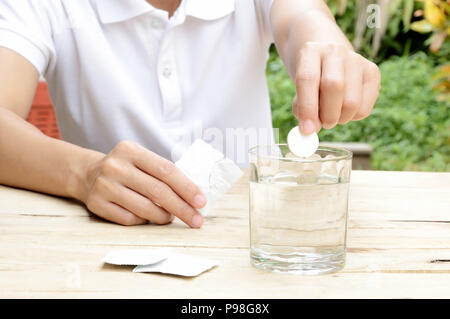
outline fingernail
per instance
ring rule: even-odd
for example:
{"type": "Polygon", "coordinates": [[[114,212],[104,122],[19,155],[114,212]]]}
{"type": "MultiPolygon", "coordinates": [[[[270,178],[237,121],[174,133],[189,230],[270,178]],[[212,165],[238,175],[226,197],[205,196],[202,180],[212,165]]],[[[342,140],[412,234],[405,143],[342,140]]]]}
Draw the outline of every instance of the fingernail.
{"type": "Polygon", "coordinates": [[[300,129],[302,133],[307,135],[311,134],[315,132],[316,128],[314,124],[311,120],[307,120],[300,123],[300,129]]]}
{"type": "Polygon", "coordinates": [[[195,214],[192,219],[191,222],[191,226],[195,228],[197,228],[201,227],[202,223],[203,223],[203,219],[201,215],[199,214],[195,214]]]}
{"type": "Polygon", "coordinates": [[[201,194],[197,194],[194,198],[194,203],[196,207],[197,208],[201,208],[206,204],[206,200],[205,196],[201,194]]]}

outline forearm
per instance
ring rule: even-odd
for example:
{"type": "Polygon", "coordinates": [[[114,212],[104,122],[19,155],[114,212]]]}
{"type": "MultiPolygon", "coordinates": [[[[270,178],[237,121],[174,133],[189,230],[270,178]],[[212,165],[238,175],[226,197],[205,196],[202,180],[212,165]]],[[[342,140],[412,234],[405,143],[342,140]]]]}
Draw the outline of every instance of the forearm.
{"type": "Polygon", "coordinates": [[[271,23],[276,45],[279,53],[292,79],[294,79],[297,64],[298,54],[301,48],[308,42],[334,43],[344,45],[351,49],[353,47],[336,23],[333,16],[325,3],[321,0],[305,0],[301,1],[295,0],[275,0],[271,12],[271,23]]]}
{"type": "Polygon", "coordinates": [[[0,184],[23,188],[65,197],[70,197],[79,199],[83,196],[82,192],[85,181],[85,173],[89,164],[105,155],[101,153],[79,147],[63,141],[47,137],[36,128],[11,111],[0,107],[0,184]]]}

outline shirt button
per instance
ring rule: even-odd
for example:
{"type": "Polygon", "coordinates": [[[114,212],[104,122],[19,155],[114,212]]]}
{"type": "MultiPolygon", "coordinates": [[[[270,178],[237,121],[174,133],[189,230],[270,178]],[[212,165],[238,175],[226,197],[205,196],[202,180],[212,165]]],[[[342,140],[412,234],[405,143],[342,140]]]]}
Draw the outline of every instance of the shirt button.
{"type": "Polygon", "coordinates": [[[152,19],[151,22],[152,27],[157,28],[159,28],[161,24],[160,23],[157,19],[152,19]]]}
{"type": "Polygon", "coordinates": [[[168,78],[172,75],[172,71],[169,67],[166,67],[163,69],[163,73],[162,73],[164,77],[168,78]]]}

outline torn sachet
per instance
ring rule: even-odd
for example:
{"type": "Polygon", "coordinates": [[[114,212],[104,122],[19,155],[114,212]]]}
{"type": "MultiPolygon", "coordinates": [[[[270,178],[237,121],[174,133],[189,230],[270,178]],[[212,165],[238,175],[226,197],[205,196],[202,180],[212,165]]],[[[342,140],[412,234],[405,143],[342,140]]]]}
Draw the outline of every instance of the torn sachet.
{"type": "Polygon", "coordinates": [[[103,262],[116,265],[128,266],[131,265],[137,266],[132,271],[138,273],[144,272],[155,273],[161,273],[189,277],[197,276],[206,271],[218,265],[218,262],[207,258],[176,253],[171,252],[170,248],[161,248],[159,249],[146,249],[120,250],[109,252],[102,260],[103,262]]]}
{"type": "Polygon", "coordinates": [[[144,249],[122,250],[118,250],[109,252],[103,259],[102,261],[109,264],[120,265],[144,265],[153,264],[161,261],[168,258],[171,252],[169,248],[159,248],[157,249],[144,249]]]}
{"type": "Polygon", "coordinates": [[[219,151],[215,149],[201,139],[197,139],[183,154],[181,158],[175,164],[179,169],[197,185],[206,196],[207,202],[205,206],[197,210],[205,217],[216,201],[220,199],[239,179],[243,174],[241,170],[231,159],[227,158],[219,151]]]}
{"type": "Polygon", "coordinates": [[[133,271],[138,273],[145,272],[153,272],[169,274],[188,277],[192,277],[197,276],[206,271],[218,265],[216,261],[201,257],[196,257],[182,254],[172,253],[170,257],[157,263],[152,264],[148,265],[139,265],[134,268],[133,271]]]}

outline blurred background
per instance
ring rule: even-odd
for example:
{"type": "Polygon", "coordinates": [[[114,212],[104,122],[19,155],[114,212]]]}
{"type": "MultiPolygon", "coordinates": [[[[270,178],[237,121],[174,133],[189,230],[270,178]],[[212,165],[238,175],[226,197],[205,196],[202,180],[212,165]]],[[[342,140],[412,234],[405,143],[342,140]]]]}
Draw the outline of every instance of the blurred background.
{"type": "MultiPolygon", "coordinates": [[[[340,26],[359,53],[378,64],[382,74],[382,86],[380,95],[371,116],[361,121],[338,126],[330,130],[321,130],[319,136],[321,141],[360,142],[360,144],[347,144],[355,153],[357,160],[366,159],[369,163],[361,162],[362,168],[380,170],[441,171],[450,171],[450,0],[326,0],[340,26]]],[[[275,48],[272,46],[267,69],[267,76],[270,92],[274,127],[279,129],[280,142],[285,142],[287,133],[297,122],[291,112],[292,100],[295,94],[295,87],[287,74],[275,48]]]]}

